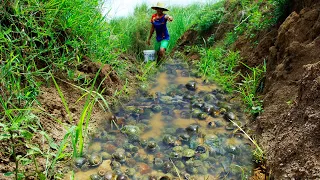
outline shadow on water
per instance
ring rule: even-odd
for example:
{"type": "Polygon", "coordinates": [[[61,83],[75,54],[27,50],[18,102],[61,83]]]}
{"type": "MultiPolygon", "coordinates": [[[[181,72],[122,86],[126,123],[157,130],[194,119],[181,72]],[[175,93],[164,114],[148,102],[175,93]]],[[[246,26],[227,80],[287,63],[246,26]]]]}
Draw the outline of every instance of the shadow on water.
{"type": "Polygon", "coordinates": [[[190,72],[187,65],[179,61],[175,60],[163,66],[150,90],[146,93],[137,93],[137,96],[119,110],[115,111],[113,116],[93,137],[88,147],[86,157],[75,159],[75,178],[80,180],[95,179],[209,179],[246,179],[250,176],[253,166],[251,153],[252,149],[249,142],[228,119],[231,119],[242,125],[246,120],[238,104],[230,103],[227,96],[214,84],[205,84],[201,78],[195,78],[190,72]]]}

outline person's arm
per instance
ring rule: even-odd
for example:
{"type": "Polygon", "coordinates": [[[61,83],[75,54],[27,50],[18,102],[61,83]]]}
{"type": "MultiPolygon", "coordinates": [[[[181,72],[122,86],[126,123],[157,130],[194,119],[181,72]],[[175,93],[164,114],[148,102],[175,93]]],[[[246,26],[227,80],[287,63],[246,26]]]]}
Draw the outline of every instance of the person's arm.
{"type": "Polygon", "coordinates": [[[165,20],[166,18],[169,22],[173,21],[173,17],[168,15],[165,15],[165,20]]]}
{"type": "Polygon", "coordinates": [[[154,26],[152,23],[149,36],[147,42],[148,45],[150,45],[150,40],[154,32],[154,26]]]}

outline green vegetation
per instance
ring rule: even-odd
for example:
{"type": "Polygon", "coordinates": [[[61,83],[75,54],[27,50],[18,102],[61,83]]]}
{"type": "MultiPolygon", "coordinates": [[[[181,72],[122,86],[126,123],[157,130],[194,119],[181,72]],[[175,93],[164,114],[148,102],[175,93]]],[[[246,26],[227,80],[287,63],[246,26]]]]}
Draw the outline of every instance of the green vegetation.
{"type": "Polygon", "coordinates": [[[223,4],[224,6],[224,1],[220,1],[214,4],[210,4],[204,7],[202,11],[199,13],[197,15],[195,19],[195,26],[194,28],[199,31],[205,31],[222,22],[224,14],[226,13],[223,4]]]}
{"type": "Polygon", "coordinates": [[[132,16],[121,18],[116,18],[111,20],[110,22],[110,26],[113,27],[113,30],[116,35],[115,37],[120,43],[120,48],[125,52],[129,54],[133,54],[139,58],[143,58],[143,54],[142,51],[146,49],[146,43],[147,35],[149,32],[149,22],[151,18],[151,10],[146,4],[142,4],[142,5],[135,8],[134,13],[132,16]]]}
{"type": "MultiPolygon", "coordinates": [[[[82,156],[90,117],[93,107],[96,103],[105,110],[109,110],[109,103],[102,95],[104,89],[97,87],[96,78],[89,78],[78,70],[81,65],[91,62],[97,62],[109,65],[125,83],[121,89],[117,89],[109,99],[114,100],[122,96],[127,96],[128,90],[128,83],[127,72],[129,67],[126,61],[119,59],[120,54],[137,55],[142,58],[142,50],[147,49],[145,41],[150,27],[149,20],[153,11],[146,4],[136,7],[134,16],[112,20],[110,23],[100,14],[101,4],[99,0],[90,1],[86,0],[65,1],[57,0],[44,1],[40,0],[21,0],[19,1],[4,1],[0,7],[0,79],[1,97],[0,115],[1,123],[0,139],[12,145],[5,153],[8,157],[12,157],[16,164],[14,172],[7,172],[7,176],[13,175],[17,179],[23,179],[29,176],[34,176],[40,179],[59,179],[61,175],[55,172],[55,168],[58,162],[73,157],[82,156]],[[37,99],[41,86],[55,85],[67,114],[67,123],[43,111],[37,99]],[[58,83],[65,83],[83,92],[83,96],[78,101],[85,98],[85,102],[80,119],[73,119],[67,102],[58,83]],[[51,118],[64,127],[66,133],[58,145],[43,129],[37,115],[40,114],[51,118]],[[30,141],[36,137],[41,137],[43,143],[50,144],[48,149],[30,141]],[[38,169],[38,156],[46,159],[45,169],[38,169]],[[36,172],[24,172],[23,166],[32,166],[32,162],[36,167],[36,172]],[[17,148],[23,148],[27,151],[21,155],[16,153],[17,148]],[[66,124],[77,122],[77,127],[66,124]]],[[[170,50],[174,46],[176,41],[191,25],[200,5],[193,5],[184,8],[180,7],[170,7],[170,13],[175,19],[169,26],[171,34],[170,50]]],[[[130,67],[130,71],[141,72],[135,79],[145,82],[150,73],[155,73],[154,63],[143,64],[139,59],[134,68],[130,67]]]]}
{"type": "Polygon", "coordinates": [[[59,179],[59,173],[55,172],[55,166],[61,160],[66,160],[72,155],[67,152],[72,148],[74,157],[83,155],[83,147],[87,133],[87,129],[92,109],[96,101],[108,110],[108,104],[99,92],[99,88],[93,89],[96,79],[89,79],[78,72],[78,68],[81,64],[91,62],[99,62],[110,65],[122,79],[126,80],[126,68],[128,64],[118,59],[119,55],[125,51],[120,48],[120,40],[116,39],[112,27],[100,13],[101,4],[99,0],[80,0],[70,1],[52,0],[48,1],[36,0],[22,0],[18,1],[4,1],[0,6],[0,98],[1,105],[0,110],[0,140],[11,145],[9,149],[1,149],[2,153],[15,160],[15,172],[9,172],[4,175],[12,176],[16,179],[23,179],[33,176],[39,179],[59,179]],[[68,116],[67,122],[77,121],[79,125],[70,127],[41,109],[37,100],[41,86],[51,84],[52,80],[57,88],[68,116]],[[51,73],[60,77],[68,77],[70,82],[74,82],[78,88],[84,92],[83,97],[86,97],[86,102],[79,120],[72,119],[66,100],[51,73]],[[66,134],[58,146],[49,135],[43,130],[41,122],[37,116],[41,114],[50,117],[65,128],[66,134]],[[36,143],[32,139],[40,137],[42,143],[49,144],[49,148],[36,143]],[[39,157],[46,159],[45,168],[39,168],[39,157]],[[24,166],[35,166],[35,171],[24,171],[24,166]],[[26,150],[21,152],[21,148],[26,150]],[[90,90],[86,89],[91,86],[90,90]]]}
{"type": "Polygon", "coordinates": [[[170,43],[168,49],[170,52],[174,46],[175,48],[176,43],[178,40],[183,34],[186,31],[194,24],[194,22],[197,18],[198,12],[199,14],[199,9],[204,8],[202,7],[206,5],[197,4],[193,4],[195,5],[190,5],[186,7],[169,7],[170,11],[167,13],[173,16],[174,20],[168,24],[168,30],[170,34],[170,43]]]}
{"type": "Polygon", "coordinates": [[[197,66],[198,66],[200,73],[209,79],[214,81],[220,85],[222,86],[222,88],[228,92],[232,92],[233,88],[233,86],[235,83],[236,74],[233,70],[237,65],[238,60],[239,61],[240,57],[239,52],[235,52],[231,51],[226,52],[226,50],[221,47],[215,47],[217,48],[207,50],[203,49],[201,52],[202,57],[200,61],[197,66]]]}
{"type": "Polygon", "coordinates": [[[245,76],[241,74],[242,78],[243,78],[242,83],[239,83],[238,90],[237,90],[240,94],[248,109],[250,113],[255,114],[259,114],[262,110],[262,100],[259,100],[259,96],[258,98],[257,93],[259,90],[260,92],[263,87],[263,77],[266,72],[266,66],[265,62],[262,68],[258,67],[254,67],[254,68],[249,67],[244,64],[250,71],[250,73],[249,73],[245,76]]]}
{"type": "MultiPolygon", "coordinates": [[[[87,132],[90,116],[91,115],[93,106],[95,105],[96,99],[90,100],[94,83],[92,83],[91,91],[87,94],[84,94],[81,98],[85,96],[86,95],[87,97],[86,101],[81,114],[80,118],[76,127],[71,127],[69,130],[71,137],[72,146],[73,152],[73,157],[79,157],[83,156],[84,137],[85,139],[86,135],[83,134],[87,132]],[[70,129],[74,129],[74,131],[70,131],[70,129]]],[[[52,77],[53,81],[57,90],[62,101],[66,111],[67,111],[69,117],[69,121],[72,122],[72,118],[70,110],[65,98],[59,86],[53,76],[52,77]]],[[[99,73],[97,73],[96,78],[98,74],[99,73]]]]}
{"type": "MultiPolygon", "coordinates": [[[[258,93],[263,91],[264,81],[264,75],[266,72],[266,63],[256,67],[250,67],[242,62],[241,52],[234,51],[233,44],[237,41],[240,36],[250,42],[254,46],[258,43],[256,37],[257,33],[261,31],[269,28],[274,25],[286,15],[285,8],[288,4],[288,0],[271,0],[267,1],[261,0],[257,1],[243,0],[239,1],[231,0],[226,0],[211,6],[215,8],[210,10],[210,6],[202,10],[203,16],[199,16],[198,20],[193,28],[198,31],[200,35],[204,34],[204,46],[192,47],[192,51],[197,50],[201,57],[200,61],[195,63],[200,74],[208,79],[217,83],[227,92],[235,92],[239,94],[246,106],[248,112],[255,116],[263,111],[263,104],[258,95],[258,93]],[[223,38],[217,39],[218,35],[216,34],[221,27],[225,27],[229,26],[224,34],[223,38]],[[248,69],[241,72],[235,69],[241,65],[248,69]],[[242,81],[236,84],[236,79],[242,81]],[[208,36],[208,32],[212,33],[208,36]]],[[[256,147],[253,153],[253,159],[258,164],[265,163],[265,157],[264,153],[255,140],[250,137],[240,126],[233,122],[249,139],[256,147]]],[[[232,168],[236,171],[241,170],[242,179],[246,179],[243,167],[232,168]]],[[[189,49],[184,50],[189,52],[189,49]]]]}
{"type": "Polygon", "coordinates": [[[1,129],[0,140],[3,141],[9,141],[11,146],[9,152],[15,163],[15,171],[7,173],[6,175],[14,174],[15,179],[24,179],[24,173],[18,170],[20,166],[25,166],[31,163],[34,159],[38,152],[42,152],[37,145],[32,143],[32,139],[34,135],[34,133],[40,130],[37,119],[31,112],[32,109],[20,109],[16,107],[11,109],[7,106],[9,106],[8,101],[4,101],[4,99],[0,97],[1,104],[3,108],[3,114],[0,125],[1,129]],[[24,142],[28,148],[29,147],[27,154],[23,156],[17,154],[17,148],[24,142]]]}

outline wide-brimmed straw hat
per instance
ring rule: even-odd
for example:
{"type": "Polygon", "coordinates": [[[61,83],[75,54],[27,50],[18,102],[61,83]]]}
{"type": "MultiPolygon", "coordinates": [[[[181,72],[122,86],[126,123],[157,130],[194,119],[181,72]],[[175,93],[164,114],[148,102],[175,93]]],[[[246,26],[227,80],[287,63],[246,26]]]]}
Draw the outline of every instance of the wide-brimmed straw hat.
{"type": "Polygon", "coordinates": [[[165,11],[170,11],[165,7],[164,3],[158,2],[156,5],[151,7],[151,8],[155,10],[158,9],[156,8],[161,9],[165,11]]]}

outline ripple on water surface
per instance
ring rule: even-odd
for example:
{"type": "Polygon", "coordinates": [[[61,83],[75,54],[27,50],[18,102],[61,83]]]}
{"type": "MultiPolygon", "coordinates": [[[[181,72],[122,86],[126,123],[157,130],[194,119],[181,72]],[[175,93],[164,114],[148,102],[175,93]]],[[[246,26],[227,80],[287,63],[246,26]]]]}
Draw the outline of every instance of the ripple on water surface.
{"type": "Polygon", "coordinates": [[[193,77],[184,65],[178,61],[174,61],[165,65],[154,83],[153,88],[149,90],[149,96],[138,95],[120,110],[114,113],[119,129],[109,123],[103,124],[94,136],[86,152],[86,156],[79,160],[75,172],[75,179],[83,180],[92,179],[164,179],[236,179],[247,178],[251,173],[253,164],[250,143],[228,119],[227,113],[234,112],[232,117],[237,123],[242,124],[246,121],[238,105],[229,102],[227,96],[214,84],[204,84],[202,79],[193,77]]]}

